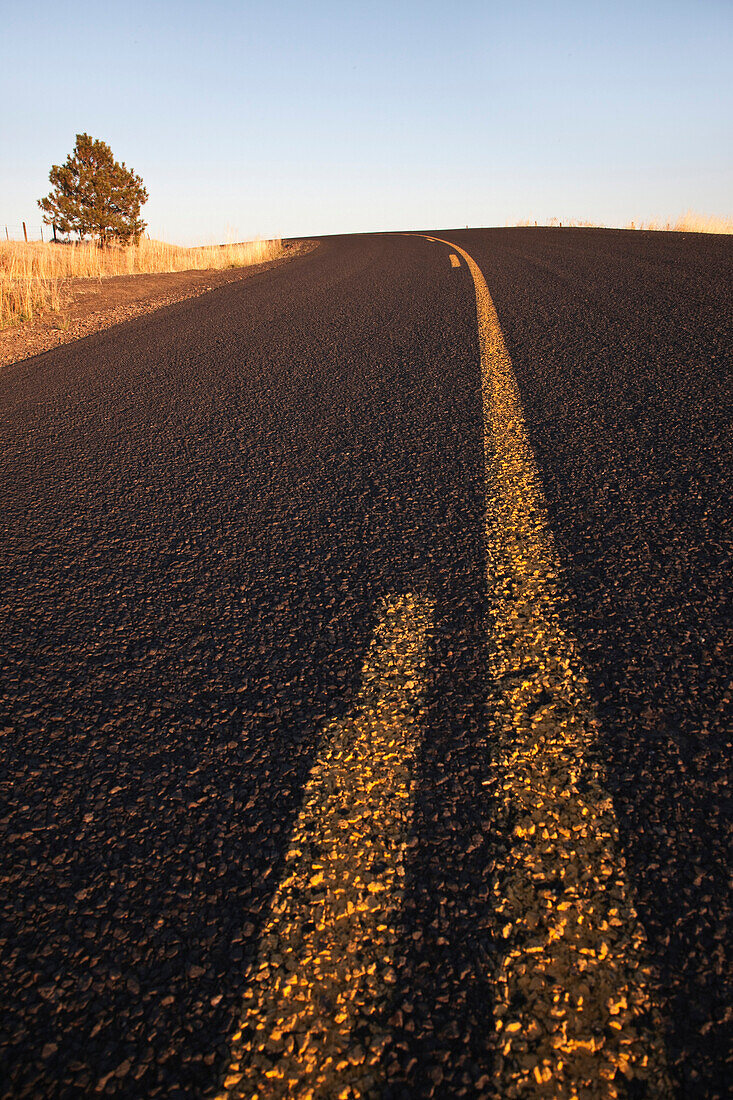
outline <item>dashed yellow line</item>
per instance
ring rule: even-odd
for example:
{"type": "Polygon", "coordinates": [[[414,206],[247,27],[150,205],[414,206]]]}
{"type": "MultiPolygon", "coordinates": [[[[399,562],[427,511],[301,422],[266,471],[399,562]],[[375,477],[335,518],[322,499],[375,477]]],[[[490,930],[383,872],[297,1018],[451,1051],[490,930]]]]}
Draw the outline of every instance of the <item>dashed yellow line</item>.
{"type": "Polygon", "coordinates": [[[389,1035],[379,1012],[395,979],[393,963],[403,891],[404,851],[413,810],[413,759],[421,738],[427,666],[427,647],[433,612],[429,601],[408,593],[383,602],[378,625],[365,662],[361,692],[351,713],[323,729],[321,748],[304,793],[303,806],[292,833],[283,879],[274,897],[247,992],[240,1024],[232,1039],[231,1060],[219,1097],[276,1098],[356,1098],[374,1095],[377,1090],[377,1067],[389,1035]]]}
{"type": "Polygon", "coordinates": [[[455,268],[460,266],[460,261],[457,255],[451,252],[450,257],[451,266],[455,268]]]}
{"type": "Polygon", "coordinates": [[[464,258],[474,279],[481,357],[487,509],[486,531],[492,648],[489,722],[494,752],[492,762],[499,815],[496,827],[510,836],[506,858],[498,866],[494,886],[497,928],[502,946],[494,975],[497,1090],[502,1097],[609,1098],[625,1095],[627,1080],[642,1080],[647,1098],[673,1095],[643,929],[634,908],[612,803],[595,749],[598,726],[576,641],[564,625],[567,613],[559,559],[551,530],[541,482],[528,440],[519,392],[494,305],[482,273],[470,255],[450,241],[444,241],[464,258]]]}

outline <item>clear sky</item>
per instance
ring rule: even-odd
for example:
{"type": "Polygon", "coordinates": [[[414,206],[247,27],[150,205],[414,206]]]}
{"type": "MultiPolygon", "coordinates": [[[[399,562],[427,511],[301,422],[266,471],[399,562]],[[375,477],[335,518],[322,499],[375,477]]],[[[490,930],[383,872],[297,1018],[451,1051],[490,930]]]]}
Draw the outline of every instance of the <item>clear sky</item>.
{"type": "Polygon", "coordinates": [[[266,236],[511,223],[524,218],[584,218],[612,225],[687,211],[729,216],[733,213],[733,0],[555,0],[363,0],[208,0],[133,0],[116,4],[71,0],[3,0],[0,24],[0,224],[41,223],[36,199],[47,193],[50,165],[63,162],[81,130],[109,142],[116,157],[142,175],[151,199],[143,210],[151,235],[187,244],[266,236]]]}

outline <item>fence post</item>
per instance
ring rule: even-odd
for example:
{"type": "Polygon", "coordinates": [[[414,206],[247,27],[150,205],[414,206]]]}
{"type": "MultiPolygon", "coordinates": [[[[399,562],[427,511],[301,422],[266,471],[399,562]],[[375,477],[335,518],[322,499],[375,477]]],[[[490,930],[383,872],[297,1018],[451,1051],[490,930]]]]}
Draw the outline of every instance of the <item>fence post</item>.
{"type": "Polygon", "coordinates": [[[53,239],[56,244],[57,239],[56,234],[56,226],[54,222],[53,225],[53,239]]]}
{"type": "Polygon", "coordinates": [[[43,227],[41,224],[40,229],[40,237],[42,244],[43,242],[43,227]]]}
{"type": "Polygon", "coordinates": [[[26,223],[24,222],[22,223],[24,234],[25,242],[27,243],[28,238],[27,236],[27,232],[26,223]]]}
{"type": "Polygon", "coordinates": [[[9,240],[9,234],[7,224],[5,227],[6,236],[6,240],[10,241],[9,240]]]}

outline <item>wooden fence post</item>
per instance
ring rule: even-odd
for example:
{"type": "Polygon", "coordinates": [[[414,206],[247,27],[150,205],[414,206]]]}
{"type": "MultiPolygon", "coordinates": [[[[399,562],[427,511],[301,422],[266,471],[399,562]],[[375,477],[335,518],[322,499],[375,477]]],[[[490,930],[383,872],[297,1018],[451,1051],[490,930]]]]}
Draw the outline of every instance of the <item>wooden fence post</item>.
{"type": "Polygon", "coordinates": [[[22,223],[24,234],[25,242],[27,243],[28,238],[27,236],[27,232],[26,223],[24,222],[22,223]]]}

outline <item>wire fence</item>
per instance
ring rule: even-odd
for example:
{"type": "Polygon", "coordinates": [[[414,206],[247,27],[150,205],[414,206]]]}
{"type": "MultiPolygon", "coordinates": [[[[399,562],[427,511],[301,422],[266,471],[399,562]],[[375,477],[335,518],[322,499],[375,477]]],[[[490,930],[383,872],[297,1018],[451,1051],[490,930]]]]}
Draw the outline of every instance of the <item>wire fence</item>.
{"type": "Polygon", "coordinates": [[[54,239],[53,229],[47,225],[27,222],[22,222],[18,224],[6,224],[0,223],[0,240],[13,241],[48,241],[54,239]]]}
{"type": "MultiPolygon", "coordinates": [[[[0,223],[0,241],[19,242],[45,242],[58,241],[62,243],[68,243],[73,239],[70,233],[65,233],[56,226],[26,222],[16,224],[0,223]]],[[[144,235],[149,239],[149,234],[144,235]]]]}

